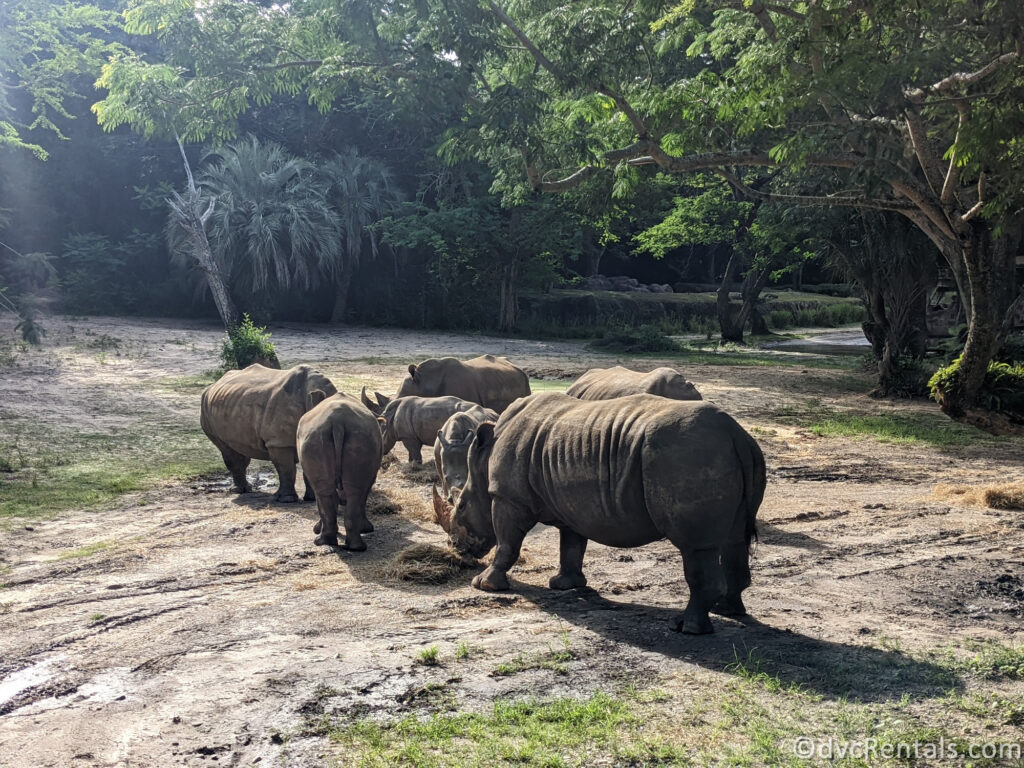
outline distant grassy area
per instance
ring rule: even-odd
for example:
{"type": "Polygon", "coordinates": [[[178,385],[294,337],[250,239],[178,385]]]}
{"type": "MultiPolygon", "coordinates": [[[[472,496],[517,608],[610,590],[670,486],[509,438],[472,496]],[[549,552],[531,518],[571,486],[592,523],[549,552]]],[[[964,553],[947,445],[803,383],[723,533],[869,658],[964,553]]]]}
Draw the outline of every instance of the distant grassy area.
{"type": "Polygon", "coordinates": [[[104,433],[63,430],[56,426],[23,419],[5,419],[0,424],[0,519],[51,515],[67,509],[100,505],[126,493],[157,487],[164,482],[191,478],[224,468],[219,453],[198,428],[166,423],[145,429],[140,425],[104,433]]]}
{"type": "Polygon", "coordinates": [[[940,412],[905,411],[883,414],[869,414],[832,409],[821,405],[820,401],[812,399],[800,406],[788,406],[777,410],[770,415],[775,422],[806,428],[819,436],[865,437],[888,443],[907,444],[923,444],[941,448],[1002,442],[1006,439],[987,435],[972,427],[952,421],[940,412]]]}

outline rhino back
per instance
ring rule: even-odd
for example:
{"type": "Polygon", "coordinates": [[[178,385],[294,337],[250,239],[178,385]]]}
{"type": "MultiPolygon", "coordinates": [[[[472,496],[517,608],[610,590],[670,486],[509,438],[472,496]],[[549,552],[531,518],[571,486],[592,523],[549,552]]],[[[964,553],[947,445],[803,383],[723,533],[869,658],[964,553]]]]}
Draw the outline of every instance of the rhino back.
{"type": "Polygon", "coordinates": [[[311,373],[315,374],[315,383],[328,394],[334,394],[334,388],[330,381],[307,366],[299,366],[283,371],[255,364],[239,371],[230,371],[203,392],[201,418],[204,429],[243,455],[261,459],[269,458],[267,448],[295,446],[297,424],[305,410],[308,381],[311,373]]]}
{"type": "Polygon", "coordinates": [[[605,369],[590,369],[585,373],[567,390],[566,394],[582,400],[606,400],[645,392],[645,375],[620,366],[616,366],[605,369]]]}
{"type": "MultiPolygon", "coordinates": [[[[517,403],[499,420],[489,473],[489,492],[535,509],[541,514],[541,522],[562,524],[595,541],[615,547],[638,546],[665,536],[695,539],[691,528],[701,529],[708,514],[731,526],[742,496],[743,478],[738,475],[731,425],[743,432],[729,417],[711,404],[680,402],[643,394],[607,401],[584,401],[548,392],[517,403]]],[[[717,528],[708,535],[721,536],[717,528]]]]}
{"type": "Polygon", "coordinates": [[[486,355],[463,362],[451,357],[429,359],[418,365],[419,395],[429,397],[454,396],[495,410],[499,412],[516,399],[529,394],[529,384],[527,374],[503,358],[486,355]]]}
{"type": "Polygon", "coordinates": [[[329,488],[338,483],[344,485],[346,476],[356,485],[373,482],[379,469],[381,454],[381,436],[377,420],[358,400],[339,393],[324,400],[300,419],[297,430],[297,447],[304,474],[311,479],[316,487],[329,488]]]}

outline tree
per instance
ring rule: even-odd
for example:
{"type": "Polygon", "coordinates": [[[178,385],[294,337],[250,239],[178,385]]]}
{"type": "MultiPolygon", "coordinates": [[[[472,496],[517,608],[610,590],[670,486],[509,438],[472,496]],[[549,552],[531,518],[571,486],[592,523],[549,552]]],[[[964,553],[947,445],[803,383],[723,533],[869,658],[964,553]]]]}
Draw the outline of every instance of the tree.
{"type": "Polygon", "coordinates": [[[492,64],[522,90],[528,85],[548,97],[531,101],[533,140],[506,147],[505,156],[517,151],[529,186],[539,192],[563,192],[605,168],[624,175],[649,164],[668,174],[712,169],[750,197],[795,203],[896,211],[911,221],[936,245],[954,273],[969,310],[969,329],[958,385],[942,405],[951,416],[960,417],[972,406],[1014,297],[1014,263],[1024,222],[1024,157],[1018,140],[1024,121],[1024,13],[1017,3],[932,0],[910,6],[900,3],[727,3],[710,8],[688,0],[674,7],[635,5],[625,19],[611,3],[569,7],[537,3],[518,8],[524,17],[518,23],[492,0],[486,3],[516,47],[492,64]],[[750,189],[739,176],[737,168],[779,167],[779,182],[811,184],[800,194],[750,189]],[[672,69],[682,49],[702,66],[697,74],[672,69]],[[579,117],[568,129],[554,120],[561,114],[579,117]],[[832,169],[828,176],[806,173],[813,168],[832,169]]]}
{"type": "Polygon", "coordinates": [[[393,187],[390,170],[381,161],[360,154],[353,146],[335,154],[320,166],[319,172],[329,185],[327,196],[338,216],[344,242],[334,271],[336,291],[330,322],[343,323],[348,303],[348,294],[353,274],[361,260],[368,244],[371,259],[377,259],[380,244],[378,236],[372,225],[391,211],[401,198],[398,191],[393,187]]]}
{"type": "Polygon", "coordinates": [[[30,137],[33,132],[50,132],[63,137],[58,122],[74,119],[67,102],[84,97],[83,84],[98,74],[103,63],[110,56],[123,50],[118,43],[110,39],[112,29],[116,28],[116,13],[98,3],[54,2],[50,0],[0,0],[0,150],[27,150],[45,161],[47,151],[30,137]]]}

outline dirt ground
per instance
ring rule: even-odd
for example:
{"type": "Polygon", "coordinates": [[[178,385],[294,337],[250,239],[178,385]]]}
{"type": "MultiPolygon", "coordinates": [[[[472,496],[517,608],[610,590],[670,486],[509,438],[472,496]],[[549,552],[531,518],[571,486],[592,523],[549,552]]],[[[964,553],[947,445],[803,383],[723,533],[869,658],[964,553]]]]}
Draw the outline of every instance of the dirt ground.
{"type": "MultiPolygon", "coordinates": [[[[386,578],[385,565],[410,543],[443,544],[444,534],[427,520],[431,485],[396,460],[379,477],[367,553],[333,551],[313,546],[314,504],[276,505],[269,500],[275,481],[269,464],[254,463],[260,492],[240,497],[228,492],[227,473],[125,495],[103,506],[0,524],[0,766],[311,765],[346,759],[339,746],[307,726],[311,716],[374,719],[430,710],[425,693],[443,684],[459,710],[483,711],[498,699],[583,695],[640,681],[666,691],[681,709],[751,648],[770,662],[775,674],[829,700],[890,701],[900,695],[880,671],[925,672],[927,651],[980,639],[1019,644],[1024,621],[1024,512],[957,507],[931,495],[935,483],[985,483],[1024,478],[1024,445],[1018,440],[946,448],[817,435],[779,416],[808,408],[858,409],[866,413],[930,411],[930,405],[878,402],[849,391],[849,372],[794,366],[690,366],[677,363],[708,399],[732,413],[764,447],[770,473],[747,604],[751,619],[714,618],[716,634],[694,638],[671,632],[668,623],[688,597],[679,556],[665,541],[629,551],[590,545],[585,563],[588,589],[556,594],[545,587],[557,564],[558,536],[549,528],[530,533],[509,594],[487,594],[471,588],[472,569],[443,585],[418,585],[386,578]],[[563,646],[573,651],[565,675],[542,668],[495,676],[495,665],[563,646]],[[437,645],[441,665],[418,664],[420,649],[437,645]],[[456,662],[460,643],[472,651],[456,662]]],[[[52,317],[45,352],[26,352],[0,371],[0,419],[32,418],[69,433],[168,423],[198,426],[199,388],[174,384],[215,367],[222,333],[213,325],[175,321],[52,317]]],[[[566,382],[591,366],[628,360],[589,352],[582,343],[519,340],[383,329],[282,326],[272,336],[283,363],[312,362],[353,395],[363,383],[391,395],[409,363],[434,355],[504,354],[536,378],[566,382]]],[[[634,365],[652,367],[661,361],[645,358],[634,365]]]]}

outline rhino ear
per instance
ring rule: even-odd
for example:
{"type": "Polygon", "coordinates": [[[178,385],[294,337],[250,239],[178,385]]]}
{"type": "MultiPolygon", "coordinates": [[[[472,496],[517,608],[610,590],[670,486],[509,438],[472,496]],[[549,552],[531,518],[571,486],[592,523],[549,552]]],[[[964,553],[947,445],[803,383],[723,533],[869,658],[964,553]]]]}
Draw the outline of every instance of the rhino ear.
{"type": "Polygon", "coordinates": [[[480,448],[485,448],[494,443],[494,434],[495,424],[489,421],[485,421],[478,426],[476,433],[476,445],[480,448]]]}
{"type": "Polygon", "coordinates": [[[327,396],[325,392],[319,389],[314,389],[307,394],[307,411],[311,410],[320,403],[325,400],[327,396]]]}
{"type": "Polygon", "coordinates": [[[385,408],[392,399],[376,391],[374,391],[375,397],[381,409],[385,408]]]}
{"type": "Polygon", "coordinates": [[[413,380],[418,383],[419,380],[418,375],[418,367],[414,364],[409,364],[408,371],[413,380]]]}
{"type": "Polygon", "coordinates": [[[378,416],[377,421],[380,427],[382,433],[384,432],[387,426],[387,421],[385,418],[378,416]]]}
{"type": "Polygon", "coordinates": [[[372,412],[378,416],[382,409],[380,405],[370,400],[366,393],[366,387],[364,386],[361,391],[360,397],[363,404],[372,412]]]}

